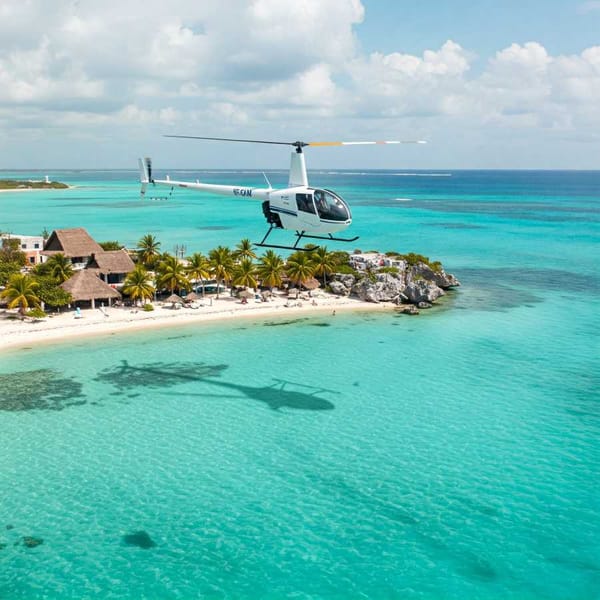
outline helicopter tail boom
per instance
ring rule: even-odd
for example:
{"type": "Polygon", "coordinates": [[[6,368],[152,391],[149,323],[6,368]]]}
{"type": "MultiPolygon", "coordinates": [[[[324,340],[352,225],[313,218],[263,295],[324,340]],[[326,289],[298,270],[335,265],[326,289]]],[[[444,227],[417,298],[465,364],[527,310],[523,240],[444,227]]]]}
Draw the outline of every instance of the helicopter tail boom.
{"type": "Polygon", "coordinates": [[[145,194],[148,184],[163,186],[185,188],[221,195],[246,198],[266,199],[271,189],[256,188],[203,183],[197,180],[194,182],[171,180],[168,175],[166,179],[154,179],[152,176],[152,166],[151,159],[146,157],[138,160],[140,172],[140,180],[142,187],[141,192],[142,198],[145,194]]]}

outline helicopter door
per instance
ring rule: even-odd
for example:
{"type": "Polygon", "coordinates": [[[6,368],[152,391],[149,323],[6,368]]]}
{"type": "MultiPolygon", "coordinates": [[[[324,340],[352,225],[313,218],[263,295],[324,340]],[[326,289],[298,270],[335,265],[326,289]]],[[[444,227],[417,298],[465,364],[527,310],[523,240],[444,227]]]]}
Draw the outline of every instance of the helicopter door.
{"type": "Polygon", "coordinates": [[[301,193],[296,193],[296,201],[298,212],[298,216],[300,220],[307,224],[314,225],[319,222],[316,209],[313,201],[313,197],[311,194],[301,193]]]}

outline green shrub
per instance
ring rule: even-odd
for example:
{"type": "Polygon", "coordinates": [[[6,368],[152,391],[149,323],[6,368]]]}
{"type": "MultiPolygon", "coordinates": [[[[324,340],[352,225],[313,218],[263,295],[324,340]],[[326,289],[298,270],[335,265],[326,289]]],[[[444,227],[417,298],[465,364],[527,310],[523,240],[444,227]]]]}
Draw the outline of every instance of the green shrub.
{"type": "Polygon", "coordinates": [[[102,242],[99,242],[99,245],[106,251],[112,251],[119,250],[124,246],[117,241],[106,241],[102,242]]]}
{"type": "Polygon", "coordinates": [[[420,263],[425,263],[423,264],[429,265],[430,263],[429,258],[423,255],[412,253],[402,254],[398,255],[400,259],[405,260],[409,266],[415,266],[420,263]]]}
{"type": "Polygon", "coordinates": [[[399,273],[399,269],[397,267],[389,266],[385,266],[387,267],[382,267],[377,271],[380,273],[386,273],[397,274],[399,273]]]}
{"type": "Polygon", "coordinates": [[[343,264],[335,267],[335,273],[347,275],[346,274],[354,275],[356,278],[359,274],[359,272],[354,269],[349,265],[345,264],[343,264]]]}
{"type": "Polygon", "coordinates": [[[146,303],[148,304],[144,304],[143,309],[145,312],[149,312],[154,311],[154,306],[150,303],[146,303]]]}
{"type": "Polygon", "coordinates": [[[33,308],[26,313],[26,316],[35,319],[42,319],[47,317],[47,315],[42,309],[38,308],[33,308]]]}

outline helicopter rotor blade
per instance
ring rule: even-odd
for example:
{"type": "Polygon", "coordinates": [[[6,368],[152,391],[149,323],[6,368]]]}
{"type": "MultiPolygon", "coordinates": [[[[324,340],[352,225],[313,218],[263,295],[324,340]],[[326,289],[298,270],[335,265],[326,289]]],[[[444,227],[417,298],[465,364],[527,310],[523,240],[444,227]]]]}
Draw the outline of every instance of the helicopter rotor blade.
{"type": "Polygon", "coordinates": [[[202,140],[223,141],[235,142],[258,143],[266,144],[283,145],[293,146],[302,145],[308,145],[303,142],[287,142],[273,141],[261,140],[239,139],[228,138],[208,137],[199,136],[179,135],[164,135],[163,137],[173,138],[196,139],[202,140]]]}
{"type": "Polygon", "coordinates": [[[426,144],[427,142],[423,140],[389,140],[385,141],[353,141],[345,142],[341,141],[319,142],[311,142],[307,143],[307,146],[315,147],[332,146],[362,145],[371,145],[394,144],[426,144]]]}
{"type": "Polygon", "coordinates": [[[294,146],[298,149],[309,146],[316,147],[338,146],[361,145],[423,144],[428,143],[423,140],[392,140],[370,141],[335,141],[313,142],[305,142],[299,141],[291,142],[287,142],[267,140],[243,139],[199,136],[183,135],[165,135],[162,137],[185,139],[191,139],[234,142],[253,143],[294,146]]]}

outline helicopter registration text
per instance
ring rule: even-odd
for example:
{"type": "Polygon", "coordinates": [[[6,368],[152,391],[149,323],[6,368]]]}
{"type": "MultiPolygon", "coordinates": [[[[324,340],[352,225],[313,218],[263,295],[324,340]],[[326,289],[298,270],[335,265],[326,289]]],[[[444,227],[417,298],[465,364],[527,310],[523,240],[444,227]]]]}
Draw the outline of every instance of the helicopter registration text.
{"type": "Polygon", "coordinates": [[[248,188],[234,188],[233,190],[233,194],[237,196],[244,196],[248,197],[252,196],[252,189],[248,188]]]}

